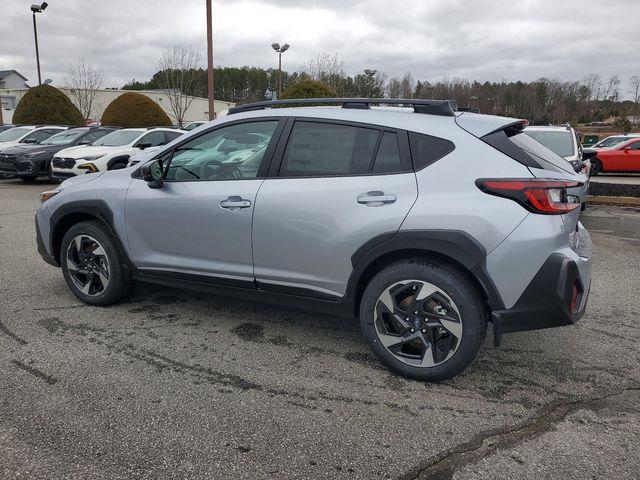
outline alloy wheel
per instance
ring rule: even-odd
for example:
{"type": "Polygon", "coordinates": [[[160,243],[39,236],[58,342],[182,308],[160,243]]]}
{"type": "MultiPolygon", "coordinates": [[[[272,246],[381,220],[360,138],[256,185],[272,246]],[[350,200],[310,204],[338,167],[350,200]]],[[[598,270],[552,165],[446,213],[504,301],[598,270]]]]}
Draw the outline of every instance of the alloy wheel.
{"type": "Polygon", "coordinates": [[[66,258],[66,266],[70,277],[74,285],[84,294],[90,296],[95,296],[99,295],[105,291],[109,284],[110,275],[109,262],[105,250],[95,238],[85,234],[81,234],[73,238],[67,249],[66,258]]]}
{"type": "Polygon", "coordinates": [[[458,348],[462,339],[463,327],[457,306],[443,290],[428,282],[417,280],[406,280],[394,284],[381,293],[377,301],[374,311],[374,324],[379,341],[397,359],[409,365],[417,367],[432,367],[442,364],[451,358],[458,348]]]}

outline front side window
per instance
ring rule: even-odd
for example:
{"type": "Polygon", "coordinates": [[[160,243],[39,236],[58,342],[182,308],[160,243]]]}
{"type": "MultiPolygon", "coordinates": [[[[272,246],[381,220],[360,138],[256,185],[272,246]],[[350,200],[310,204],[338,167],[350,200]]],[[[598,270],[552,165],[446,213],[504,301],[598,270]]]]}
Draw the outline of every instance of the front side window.
{"type": "Polygon", "coordinates": [[[15,127],[4,131],[4,132],[0,133],[0,142],[5,142],[18,140],[18,139],[32,130],[31,128],[27,128],[15,127]]]}
{"type": "Polygon", "coordinates": [[[640,140],[629,145],[630,149],[631,150],[636,151],[640,150],[640,140]]]}
{"type": "Polygon", "coordinates": [[[119,131],[115,131],[106,135],[94,143],[94,145],[99,146],[120,146],[127,145],[134,141],[141,133],[140,131],[128,131],[123,130],[119,131]]]}
{"type": "Polygon", "coordinates": [[[48,139],[53,133],[49,130],[38,130],[26,136],[26,137],[21,140],[21,143],[34,143],[38,144],[44,140],[48,139]]]}
{"type": "Polygon", "coordinates": [[[267,121],[243,123],[220,128],[200,136],[175,149],[165,175],[166,181],[201,181],[247,179],[257,178],[258,170],[278,123],[274,121],[267,121]]]}
{"type": "Polygon", "coordinates": [[[371,161],[375,150],[379,134],[378,130],[352,126],[303,121],[295,122],[291,133],[280,170],[280,176],[331,176],[369,174],[371,161]]]}
{"type": "Polygon", "coordinates": [[[573,156],[575,153],[573,138],[570,131],[549,131],[523,130],[526,134],[560,156],[564,157],[573,156]]]}
{"type": "Polygon", "coordinates": [[[153,147],[165,144],[165,139],[163,131],[154,131],[142,137],[136,145],[149,144],[153,147]]]}
{"type": "Polygon", "coordinates": [[[48,138],[41,143],[44,145],[65,145],[69,144],[73,142],[78,138],[86,132],[83,130],[68,130],[56,134],[48,138]]]}

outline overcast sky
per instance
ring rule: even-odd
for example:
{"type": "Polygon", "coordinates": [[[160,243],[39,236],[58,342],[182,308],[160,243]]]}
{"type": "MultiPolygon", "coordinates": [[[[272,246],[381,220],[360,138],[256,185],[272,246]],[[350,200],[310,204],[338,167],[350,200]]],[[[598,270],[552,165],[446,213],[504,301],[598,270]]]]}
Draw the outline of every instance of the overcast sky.
{"type": "MultiPolygon", "coordinates": [[[[343,57],[347,74],[359,73],[365,68],[379,69],[394,78],[410,70],[415,80],[436,80],[445,77],[462,77],[478,80],[533,80],[542,76],[567,80],[578,80],[591,71],[605,77],[615,72],[622,80],[624,97],[629,93],[628,77],[640,73],[640,0],[340,0],[213,0],[215,64],[221,66],[277,66],[277,57],[270,47],[271,42],[290,42],[291,48],[283,57],[283,68],[290,71],[298,69],[313,56],[323,51],[343,57]]],[[[59,86],[67,66],[81,55],[104,70],[108,86],[118,87],[133,78],[146,81],[157,69],[157,60],[162,49],[178,42],[200,47],[205,58],[205,0],[50,0],[48,9],[37,17],[43,79],[50,78],[59,86]]],[[[37,83],[30,0],[0,0],[0,69],[16,69],[28,78],[32,85],[37,83]]]]}

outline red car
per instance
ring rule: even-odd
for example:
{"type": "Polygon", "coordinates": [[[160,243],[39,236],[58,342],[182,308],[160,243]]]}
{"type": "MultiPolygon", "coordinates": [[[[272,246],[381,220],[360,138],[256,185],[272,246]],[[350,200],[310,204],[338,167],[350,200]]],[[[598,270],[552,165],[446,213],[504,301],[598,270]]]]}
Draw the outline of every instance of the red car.
{"type": "Polygon", "coordinates": [[[640,172],[640,138],[635,138],[619,144],[615,148],[599,150],[595,158],[592,163],[592,174],[603,172],[640,172]]]}

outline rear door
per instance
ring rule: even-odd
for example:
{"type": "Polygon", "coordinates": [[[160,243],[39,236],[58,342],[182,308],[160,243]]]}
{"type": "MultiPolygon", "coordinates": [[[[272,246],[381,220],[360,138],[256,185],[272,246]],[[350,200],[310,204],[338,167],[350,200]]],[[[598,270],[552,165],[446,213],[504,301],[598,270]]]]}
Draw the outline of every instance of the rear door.
{"type": "Polygon", "coordinates": [[[258,194],[253,225],[253,248],[255,277],[262,289],[330,298],[343,297],[352,267],[351,258],[358,248],[371,241],[383,241],[398,230],[417,197],[416,175],[412,171],[406,132],[368,125],[313,119],[292,119],[284,133],[269,173],[258,194]]]}

